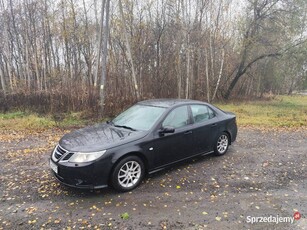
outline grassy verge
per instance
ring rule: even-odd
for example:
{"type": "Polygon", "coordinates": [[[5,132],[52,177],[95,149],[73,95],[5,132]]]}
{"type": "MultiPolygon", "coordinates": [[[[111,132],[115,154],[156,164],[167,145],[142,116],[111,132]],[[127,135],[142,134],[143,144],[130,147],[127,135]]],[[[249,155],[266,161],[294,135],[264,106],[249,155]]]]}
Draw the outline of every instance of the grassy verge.
{"type": "Polygon", "coordinates": [[[42,130],[51,128],[56,127],[67,128],[74,127],[78,127],[93,123],[94,121],[84,118],[81,113],[71,113],[63,115],[61,118],[56,118],[52,115],[47,115],[43,116],[36,114],[25,112],[11,112],[13,113],[0,114],[0,129],[7,130],[42,130]]]}
{"type": "MultiPolygon", "coordinates": [[[[243,102],[234,102],[225,104],[219,103],[215,105],[224,110],[234,112],[237,116],[238,125],[242,127],[247,126],[262,128],[281,128],[279,127],[294,128],[307,127],[307,96],[278,96],[270,100],[263,100],[243,102]]],[[[40,116],[36,114],[24,112],[10,112],[12,113],[0,114],[0,129],[7,130],[41,130],[56,127],[67,128],[78,127],[94,123],[100,121],[96,120],[96,121],[85,118],[82,113],[74,113],[66,114],[59,120],[52,115],[40,116]]]]}
{"type": "Polygon", "coordinates": [[[307,127],[307,96],[278,96],[273,99],[267,101],[261,100],[236,103],[220,104],[215,104],[219,107],[224,110],[234,112],[237,116],[237,121],[239,126],[250,126],[264,128],[279,127],[296,128],[303,127],[307,127]]]}

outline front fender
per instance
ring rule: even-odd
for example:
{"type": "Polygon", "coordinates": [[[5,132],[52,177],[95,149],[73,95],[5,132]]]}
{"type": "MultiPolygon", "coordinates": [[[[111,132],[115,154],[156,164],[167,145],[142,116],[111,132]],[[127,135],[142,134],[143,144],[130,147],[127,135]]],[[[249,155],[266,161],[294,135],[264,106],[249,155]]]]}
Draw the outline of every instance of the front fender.
{"type": "Polygon", "coordinates": [[[137,153],[137,155],[141,154],[141,157],[145,157],[141,148],[137,146],[130,146],[132,147],[128,147],[121,149],[117,150],[113,156],[111,160],[112,164],[114,164],[121,158],[128,154],[133,153],[137,153]]]}

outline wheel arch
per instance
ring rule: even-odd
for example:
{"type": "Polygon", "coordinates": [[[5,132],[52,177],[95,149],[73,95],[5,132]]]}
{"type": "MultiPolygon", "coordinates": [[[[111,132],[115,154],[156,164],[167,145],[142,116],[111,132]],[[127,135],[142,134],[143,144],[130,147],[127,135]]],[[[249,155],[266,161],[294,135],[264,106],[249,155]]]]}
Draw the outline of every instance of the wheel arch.
{"type": "Polygon", "coordinates": [[[231,145],[232,141],[232,137],[230,132],[226,130],[224,131],[223,132],[227,134],[229,139],[229,145],[231,145]]]}

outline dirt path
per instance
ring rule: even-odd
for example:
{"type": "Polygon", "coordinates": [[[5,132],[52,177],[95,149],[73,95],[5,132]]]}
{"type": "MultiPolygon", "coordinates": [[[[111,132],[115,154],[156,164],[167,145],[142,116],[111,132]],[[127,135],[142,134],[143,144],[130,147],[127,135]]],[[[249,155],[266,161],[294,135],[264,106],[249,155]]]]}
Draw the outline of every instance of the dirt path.
{"type": "Polygon", "coordinates": [[[64,131],[54,130],[33,134],[16,132],[0,131],[0,229],[117,229],[307,229],[307,130],[302,130],[294,132],[286,131],[265,131],[246,129],[240,129],[237,142],[231,147],[226,155],[221,157],[207,156],[194,159],[155,174],[146,179],[142,185],[132,192],[121,194],[109,189],[94,191],[86,191],[71,189],[61,185],[52,177],[48,164],[49,155],[52,147],[64,131]],[[293,223],[250,223],[253,217],[280,217],[292,217],[296,211],[300,212],[301,218],[293,223]],[[120,217],[125,213],[126,220],[120,217]]]}

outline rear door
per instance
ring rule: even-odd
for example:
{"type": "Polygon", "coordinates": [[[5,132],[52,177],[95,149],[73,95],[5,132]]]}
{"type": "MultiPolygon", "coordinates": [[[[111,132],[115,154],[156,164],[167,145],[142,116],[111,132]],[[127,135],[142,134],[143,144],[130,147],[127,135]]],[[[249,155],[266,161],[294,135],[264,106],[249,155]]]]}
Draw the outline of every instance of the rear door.
{"type": "Polygon", "coordinates": [[[208,152],[212,151],[213,149],[214,143],[217,137],[218,133],[219,127],[218,119],[215,113],[209,106],[200,104],[193,104],[195,105],[190,105],[192,116],[193,122],[194,120],[193,129],[193,134],[194,142],[196,150],[197,153],[208,152]]]}

